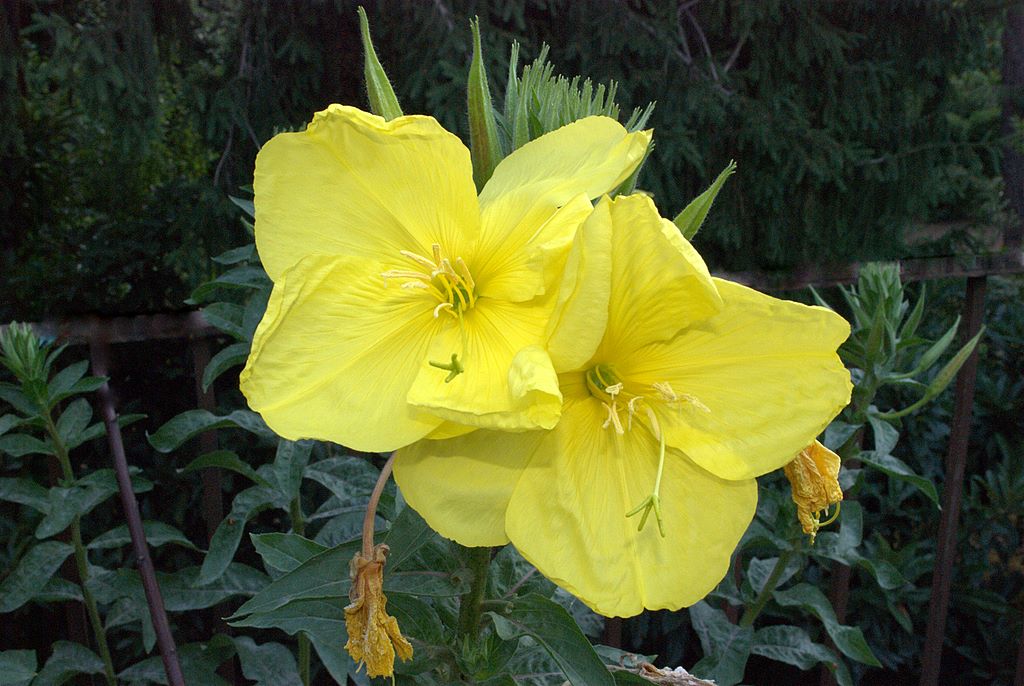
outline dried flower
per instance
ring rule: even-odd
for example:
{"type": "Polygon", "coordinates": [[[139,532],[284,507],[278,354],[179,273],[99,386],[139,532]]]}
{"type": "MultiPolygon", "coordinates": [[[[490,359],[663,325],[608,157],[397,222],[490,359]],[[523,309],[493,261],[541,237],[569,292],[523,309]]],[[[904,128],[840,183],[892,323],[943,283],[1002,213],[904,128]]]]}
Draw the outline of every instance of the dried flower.
{"type": "Polygon", "coordinates": [[[843,500],[843,494],[838,481],[840,466],[840,457],[816,440],[815,442],[800,452],[793,461],[784,467],[784,472],[789,480],[792,488],[792,497],[798,508],[798,518],[805,533],[810,534],[812,544],[819,528],[832,522],[839,514],[838,504],[843,500]],[[835,514],[825,522],[820,521],[820,517],[833,504],[838,505],[835,514]]]}
{"type": "Polygon", "coordinates": [[[386,613],[387,598],[383,593],[383,572],[389,548],[383,543],[374,547],[370,557],[357,552],[350,563],[350,576],[352,580],[350,592],[351,603],[345,607],[346,624],[348,639],[345,648],[357,664],[365,663],[369,677],[393,676],[396,653],[404,662],[412,657],[413,649],[410,643],[401,633],[396,619],[386,613]]]}

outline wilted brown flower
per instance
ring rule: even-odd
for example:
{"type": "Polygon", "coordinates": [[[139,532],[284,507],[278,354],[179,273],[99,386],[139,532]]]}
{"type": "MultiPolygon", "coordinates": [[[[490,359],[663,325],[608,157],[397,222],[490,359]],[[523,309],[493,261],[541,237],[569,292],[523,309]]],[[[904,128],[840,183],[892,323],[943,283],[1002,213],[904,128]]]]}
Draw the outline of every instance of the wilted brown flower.
{"type": "Polygon", "coordinates": [[[352,580],[350,592],[350,604],[344,608],[348,638],[345,648],[357,664],[365,663],[369,677],[384,676],[393,676],[396,653],[404,662],[412,657],[413,647],[401,633],[396,619],[386,613],[387,598],[383,593],[383,571],[389,549],[384,543],[374,546],[370,557],[357,552],[350,563],[350,576],[352,580]]]}
{"type": "Polygon", "coordinates": [[[784,467],[784,472],[791,484],[793,501],[797,504],[798,518],[804,532],[810,535],[812,544],[819,528],[833,521],[838,514],[838,504],[843,500],[843,494],[838,481],[840,466],[840,457],[816,440],[814,443],[800,452],[795,459],[784,467]],[[827,521],[821,523],[820,518],[833,504],[837,505],[836,513],[827,521]]]}

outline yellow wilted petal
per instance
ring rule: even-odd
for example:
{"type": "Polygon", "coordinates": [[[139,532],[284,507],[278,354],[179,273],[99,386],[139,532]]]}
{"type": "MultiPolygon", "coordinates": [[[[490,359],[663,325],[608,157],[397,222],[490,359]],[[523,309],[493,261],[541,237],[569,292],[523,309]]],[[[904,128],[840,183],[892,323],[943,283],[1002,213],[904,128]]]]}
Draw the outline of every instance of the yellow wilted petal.
{"type": "Polygon", "coordinates": [[[811,445],[804,449],[790,462],[784,468],[784,472],[791,485],[793,502],[797,505],[798,517],[804,532],[810,535],[812,544],[818,530],[823,524],[820,519],[821,514],[842,501],[843,495],[838,479],[841,463],[839,456],[816,440],[811,445]]]}
{"type": "Polygon", "coordinates": [[[401,633],[396,619],[386,613],[387,599],[383,592],[383,574],[388,548],[384,543],[374,547],[371,556],[367,557],[357,552],[350,564],[350,575],[352,582],[350,592],[350,604],[344,608],[348,638],[345,648],[358,666],[365,663],[369,677],[393,676],[395,655],[405,661],[413,656],[413,647],[401,633]]]}

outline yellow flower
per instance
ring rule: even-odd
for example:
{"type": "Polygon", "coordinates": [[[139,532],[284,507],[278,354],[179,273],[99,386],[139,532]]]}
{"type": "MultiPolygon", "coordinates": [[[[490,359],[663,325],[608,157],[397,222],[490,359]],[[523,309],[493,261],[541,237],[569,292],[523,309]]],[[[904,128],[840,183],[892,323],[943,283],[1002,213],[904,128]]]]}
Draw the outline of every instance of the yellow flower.
{"type": "Polygon", "coordinates": [[[590,200],[622,183],[640,163],[650,139],[650,132],[630,134],[612,118],[588,117],[532,141],[501,162],[477,198],[468,149],[430,117],[406,116],[389,121],[350,107],[334,105],[317,114],[304,132],[277,135],[260,150],[255,170],[256,246],[274,287],[240,380],[249,403],[278,434],[290,439],[327,439],[363,451],[389,451],[433,432],[451,433],[444,421],[505,429],[551,427],[557,421],[561,403],[556,374],[541,346],[565,258],[577,228],[592,208],[590,200]]]}
{"type": "Polygon", "coordinates": [[[834,517],[825,522],[820,521],[821,514],[842,501],[843,495],[838,479],[840,468],[840,457],[816,440],[784,466],[784,472],[791,485],[793,502],[797,504],[798,518],[805,534],[809,534],[813,544],[818,529],[831,522],[838,513],[838,506],[834,517]]]}
{"type": "Polygon", "coordinates": [[[547,347],[558,372],[563,401],[562,418],[554,430],[505,433],[481,430],[449,440],[424,440],[397,452],[395,477],[407,500],[438,532],[468,546],[500,545],[510,540],[540,571],[605,616],[632,616],[646,609],[677,609],[702,599],[726,573],[733,550],[754,514],[757,498],[755,477],[783,466],[818,434],[849,400],[851,385],[835,350],[849,334],[849,324],[829,310],[775,299],[734,283],[712,278],[700,257],[645,196],[601,201],[576,236],[549,329],[547,347]]]}
{"type": "Polygon", "coordinates": [[[366,557],[358,552],[350,562],[350,574],[352,581],[350,592],[351,603],[344,608],[348,638],[345,647],[357,665],[365,662],[368,676],[393,676],[395,654],[405,662],[413,656],[413,647],[400,632],[397,620],[386,612],[387,599],[383,592],[383,571],[388,551],[387,545],[379,544],[373,548],[371,556],[366,557]]]}

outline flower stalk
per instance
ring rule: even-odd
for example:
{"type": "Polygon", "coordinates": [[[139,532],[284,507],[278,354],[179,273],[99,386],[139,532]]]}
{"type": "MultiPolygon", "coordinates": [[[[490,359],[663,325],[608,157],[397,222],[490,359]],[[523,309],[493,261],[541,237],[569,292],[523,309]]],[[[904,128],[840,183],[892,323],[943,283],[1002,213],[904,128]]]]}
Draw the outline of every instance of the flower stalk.
{"type": "Polygon", "coordinates": [[[482,608],[491,557],[491,549],[487,547],[473,547],[468,549],[469,553],[469,567],[471,574],[471,583],[469,591],[460,599],[459,632],[463,637],[475,638],[478,632],[482,612],[482,608]]]}
{"type": "Polygon", "coordinates": [[[746,609],[739,623],[740,627],[752,627],[756,619],[768,602],[780,580],[794,552],[793,547],[781,552],[764,586],[752,605],[746,609]]]}

